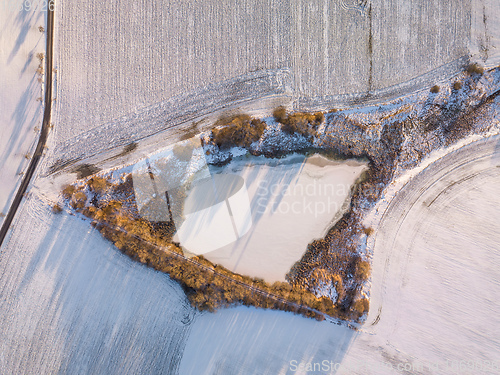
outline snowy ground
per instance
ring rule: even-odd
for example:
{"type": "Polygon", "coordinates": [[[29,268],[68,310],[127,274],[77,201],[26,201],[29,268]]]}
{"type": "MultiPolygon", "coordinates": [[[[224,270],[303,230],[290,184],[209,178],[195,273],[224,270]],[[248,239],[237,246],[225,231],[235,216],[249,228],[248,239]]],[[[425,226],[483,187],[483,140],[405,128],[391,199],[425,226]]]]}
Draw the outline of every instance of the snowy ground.
{"type": "Polygon", "coordinates": [[[0,374],[73,374],[176,373],[194,312],[180,287],[166,276],[132,261],[120,253],[86,222],[67,214],[53,215],[49,204],[34,193],[22,207],[16,217],[10,240],[2,249],[0,256],[0,310],[2,314],[0,325],[0,374]]]}
{"type": "Polygon", "coordinates": [[[471,43],[471,52],[474,56],[479,58],[488,67],[492,67],[500,65],[500,26],[498,22],[498,14],[500,14],[500,3],[495,0],[472,0],[472,10],[473,8],[470,39],[471,43]]]}
{"type": "Polygon", "coordinates": [[[45,27],[45,13],[39,10],[21,11],[11,5],[16,3],[6,2],[1,4],[2,10],[0,14],[0,157],[0,174],[2,181],[0,188],[0,226],[3,220],[3,215],[7,214],[11,202],[22,177],[22,173],[30,161],[26,158],[35,147],[39,132],[35,128],[41,129],[43,111],[41,98],[43,97],[43,83],[38,81],[42,76],[36,72],[40,62],[36,54],[45,52],[45,35],[38,30],[39,25],[45,27]]]}

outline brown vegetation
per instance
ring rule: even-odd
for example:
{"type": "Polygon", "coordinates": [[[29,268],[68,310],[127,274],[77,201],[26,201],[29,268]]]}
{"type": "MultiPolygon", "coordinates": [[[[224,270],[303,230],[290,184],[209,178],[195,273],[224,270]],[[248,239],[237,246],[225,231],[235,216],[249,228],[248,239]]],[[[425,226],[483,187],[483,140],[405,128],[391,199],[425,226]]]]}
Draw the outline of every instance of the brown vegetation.
{"type": "Polygon", "coordinates": [[[315,135],[318,127],[324,120],[324,114],[321,112],[317,112],[313,114],[309,113],[299,112],[287,115],[285,107],[279,107],[274,110],[273,115],[276,121],[282,124],[282,130],[290,134],[296,133],[308,137],[315,135]]]}
{"type": "Polygon", "coordinates": [[[430,92],[433,93],[438,93],[440,91],[440,87],[437,85],[435,85],[431,87],[430,92]]]}
{"type": "Polygon", "coordinates": [[[73,194],[71,199],[70,201],[70,205],[75,209],[82,209],[84,208],[86,203],[87,197],[85,193],[81,191],[78,191],[73,194]]]}
{"type": "Polygon", "coordinates": [[[367,298],[363,297],[354,302],[353,307],[353,312],[358,315],[361,316],[367,312],[368,312],[369,308],[369,302],[367,298]]]}
{"type": "Polygon", "coordinates": [[[71,198],[76,189],[75,186],[71,185],[67,185],[67,186],[63,188],[62,193],[63,197],[68,200],[71,198]]]}
{"type": "Polygon", "coordinates": [[[460,81],[456,81],[455,83],[454,81],[453,88],[455,90],[460,90],[462,87],[462,83],[460,81]]]}
{"type": "Polygon", "coordinates": [[[96,192],[98,194],[102,194],[105,190],[107,186],[107,182],[104,178],[95,176],[88,181],[88,185],[92,191],[96,192]]]}
{"type": "Polygon", "coordinates": [[[217,127],[212,130],[212,138],[219,148],[224,149],[235,146],[248,148],[254,142],[259,140],[266,128],[266,123],[258,119],[253,119],[247,115],[236,115],[226,118],[219,119],[215,124],[217,127]]]}
{"type": "Polygon", "coordinates": [[[370,236],[374,233],[374,229],[370,227],[367,227],[363,228],[364,233],[368,236],[370,236]]]}
{"type": "Polygon", "coordinates": [[[476,63],[471,63],[467,68],[467,72],[471,74],[483,74],[485,69],[476,63]]]}
{"type": "Polygon", "coordinates": [[[358,258],[355,268],[355,279],[361,282],[366,280],[369,278],[370,274],[370,264],[366,261],[364,261],[358,258]]]}

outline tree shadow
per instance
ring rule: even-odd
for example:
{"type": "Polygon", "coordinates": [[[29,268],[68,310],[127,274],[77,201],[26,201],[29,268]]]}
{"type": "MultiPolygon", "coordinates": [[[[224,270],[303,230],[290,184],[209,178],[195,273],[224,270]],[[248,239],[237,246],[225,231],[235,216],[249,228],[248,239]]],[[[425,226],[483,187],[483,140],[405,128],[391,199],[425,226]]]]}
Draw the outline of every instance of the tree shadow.
{"type": "Polygon", "coordinates": [[[24,142],[25,138],[34,127],[38,120],[42,120],[38,112],[40,108],[34,109],[33,117],[27,122],[29,113],[33,106],[37,107],[36,103],[32,99],[37,84],[36,75],[33,75],[28,86],[21,96],[11,116],[11,120],[14,124],[12,132],[7,143],[7,147],[5,148],[0,156],[0,166],[4,164],[11,155],[14,150],[19,147],[20,143],[24,142]]]}
{"type": "Polygon", "coordinates": [[[25,11],[20,11],[14,20],[14,24],[20,25],[20,31],[17,37],[13,48],[11,51],[7,60],[7,64],[10,64],[16,56],[24,43],[31,28],[45,13],[40,11],[31,12],[25,11]]]}
{"type": "Polygon", "coordinates": [[[30,294],[40,292],[36,284],[43,283],[44,287],[40,310],[33,318],[40,320],[29,345],[41,344],[49,349],[45,358],[38,350],[29,351],[20,359],[23,363],[20,368],[29,369],[55,361],[57,370],[51,373],[103,373],[110,374],[133,373],[176,373],[181,354],[194,312],[180,286],[164,274],[132,261],[100,236],[87,222],[66,214],[58,214],[53,219],[24,270],[22,278],[13,297],[18,300],[29,298],[30,294]]]}

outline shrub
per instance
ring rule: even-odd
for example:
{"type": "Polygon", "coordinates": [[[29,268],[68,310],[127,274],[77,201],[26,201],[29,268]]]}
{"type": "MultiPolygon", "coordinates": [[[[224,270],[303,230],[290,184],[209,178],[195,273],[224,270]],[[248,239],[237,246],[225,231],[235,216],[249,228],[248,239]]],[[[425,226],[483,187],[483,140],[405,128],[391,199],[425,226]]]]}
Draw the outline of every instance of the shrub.
{"type": "Polygon", "coordinates": [[[309,113],[299,112],[292,114],[286,114],[284,107],[279,107],[274,111],[273,115],[276,121],[282,124],[282,130],[290,134],[296,133],[308,137],[314,135],[317,128],[324,120],[324,114],[321,112],[317,112],[313,114],[309,113]]]}
{"type": "Polygon", "coordinates": [[[358,282],[362,282],[368,279],[370,275],[370,264],[366,261],[358,260],[360,261],[357,261],[355,273],[355,277],[358,282]]]}
{"type": "Polygon", "coordinates": [[[359,317],[365,313],[368,312],[369,308],[369,303],[368,299],[363,297],[363,298],[357,300],[353,305],[353,309],[354,311],[359,317]]]}
{"type": "Polygon", "coordinates": [[[430,92],[436,94],[434,93],[438,93],[440,91],[440,87],[437,85],[433,85],[435,86],[431,87],[430,92]]]}
{"type": "Polygon", "coordinates": [[[71,185],[67,185],[67,186],[63,188],[62,193],[62,195],[65,197],[63,198],[70,200],[73,195],[76,189],[75,186],[71,185]]]}
{"type": "Polygon", "coordinates": [[[323,268],[316,268],[311,274],[310,279],[311,285],[313,290],[318,288],[324,285],[328,285],[328,284],[332,285],[335,289],[337,294],[337,301],[341,301],[345,295],[345,291],[343,285],[342,278],[337,274],[333,274],[329,271],[323,268]]]}
{"type": "Polygon", "coordinates": [[[364,233],[368,236],[370,236],[374,233],[374,229],[372,227],[368,227],[363,229],[364,233]]]}
{"type": "Polygon", "coordinates": [[[71,199],[71,206],[75,209],[83,209],[85,206],[85,202],[86,204],[87,197],[85,193],[81,191],[77,191],[79,192],[74,193],[71,199]]]}
{"type": "Polygon", "coordinates": [[[58,214],[62,212],[62,209],[60,205],[58,204],[54,204],[52,207],[52,212],[56,214],[58,214]]]}
{"type": "Polygon", "coordinates": [[[273,111],[273,116],[276,121],[280,123],[283,123],[284,120],[286,120],[287,116],[286,108],[282,106],[280,106],[273,111]]]}
{"type": "Polygon", "coordinates": [[[220,149],[229,148],[235,146],[248,148],[254,142],[260,139],[266,127],[265,122],[257,119],[252,119],[247,115],[237,115],[229,118],[221,119],[217,121],[216,125],[219,124],[220,128],[216,128],[212,130],[212,136],[214,141],[220,149]]]}
{"type": "Polygon", "coordinates": [[[467,72],[471,74],[481,74],[484,72],[484,68],[477,64],[478,63],[472,63],[474,64],[470,64],[467,69],[467,72]]]}
{"type": "Polygon", "coordinates": [[[458,90],[459,90],[463,87],[462,86],[461,82],[457,81],[453,84],[453,89],[458,90]]]}
{"type": "Polygon", "coordinates": [[[102,194],[106,189],[108,185],[108,181],[104,178],[96,176],[96,177],[91,178],[88,182],[88,186],[92,189],[91,190],[99,194],[102,194]]]}
{"type": "Polygon", "coordinates": [[[343,286],[342,278],[337,274],[336,274],[332,276],[332,278],[333,284],[336,290],[337,294],[337,301],[339,302],[343,300],[345,296],[345,290],[343,286]]]}

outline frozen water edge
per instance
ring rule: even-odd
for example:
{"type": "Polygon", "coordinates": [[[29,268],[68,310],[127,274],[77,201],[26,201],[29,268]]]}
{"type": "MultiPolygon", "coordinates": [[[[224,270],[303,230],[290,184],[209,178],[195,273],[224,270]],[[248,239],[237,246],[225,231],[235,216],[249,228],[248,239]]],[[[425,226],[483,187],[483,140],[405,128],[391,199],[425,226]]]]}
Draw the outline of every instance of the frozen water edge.
{"type": "Polygon", "coordinates": [[[261,278],[268,282],[285,281],[285,277],[295,262],[299,261],[308,246],[313,240],[323,238],[327,232],[348,208],[351,186],[366,168],[366,164],[354,160],[346,161],[333,161],[318,155],[307,157],[295,154],[279,160],[267,159],[263,156],[234,159],[226,167],[211,167],[211,174],[234,174],[244,178],[250,202],[252,225],[250,231],[233,243],[211,252],[204,254],[206,258],[227,268],[236,273],[261,278]]]}

